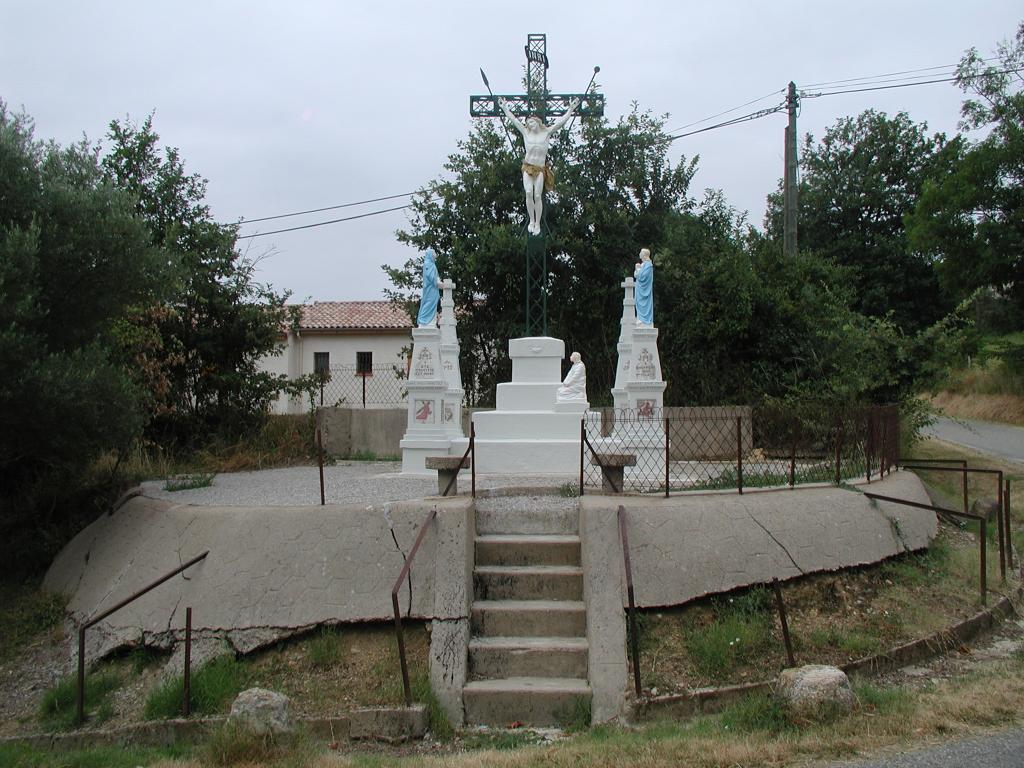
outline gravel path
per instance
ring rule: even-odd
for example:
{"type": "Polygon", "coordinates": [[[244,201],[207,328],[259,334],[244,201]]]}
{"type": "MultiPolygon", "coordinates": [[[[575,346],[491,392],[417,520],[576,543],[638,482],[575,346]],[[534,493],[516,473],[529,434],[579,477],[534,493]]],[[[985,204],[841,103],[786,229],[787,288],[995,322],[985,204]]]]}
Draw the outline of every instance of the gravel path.
{"type": "MultiPolygon", "coordinates": [[[[260,471],[218,474],[209,487],[171,492],[164,490],[164,481],[146,481],[142,485],[145,495],[179,503],[209,506],[279,506],[320,504],[319,474],[317,466],[301,466],[260,471]]],[[[330,504],[375,503],[423,498],[439,493],[435,476],[402,475],[398,462],[364,462],[342,461],[324,468],[325,500],[330,504]]],[[[578,476],[546,475],[524,476],[477,474],[477,489],[491,489],[507,487],[538,487],[557,488],[567,483],[578,484],[578,476]]],[[[468,494],[470,487],[469,471],[463,471],[458,480],[460,494],[468,494]]]]}

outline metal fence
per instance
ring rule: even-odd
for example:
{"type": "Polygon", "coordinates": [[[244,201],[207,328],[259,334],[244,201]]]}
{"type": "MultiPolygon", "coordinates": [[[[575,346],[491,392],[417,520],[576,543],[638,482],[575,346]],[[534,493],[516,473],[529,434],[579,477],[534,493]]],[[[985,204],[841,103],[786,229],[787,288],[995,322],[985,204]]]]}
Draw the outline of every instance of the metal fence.
{"type": "Polygon", "coordinates": [[[784,406],[758,406],[726,409],[666,408],[660,410],[600,409],[588,412],[582,422],[580,490],[602,487],[602,478],[612,475],[612,485],[627,491],[669,494],[673,491],[735,489],[742,494],[744,488],[789,486],[819,482],[839,483],[854,478],[872,479],[899,463],[899,417],[896,405],[856,405],[839,407],[816,404],[801,404],[784,406]]]}
{"type": "Polygon", "coordinates": [[[359,371],[355,365],[331,365],[329,373],[321,378],[318,403],[322,406],[351,408],[404,407],[407,402],[406,374],[404,369],[391,365],[373,366],[370,372],[364,373],[359,371]]]}

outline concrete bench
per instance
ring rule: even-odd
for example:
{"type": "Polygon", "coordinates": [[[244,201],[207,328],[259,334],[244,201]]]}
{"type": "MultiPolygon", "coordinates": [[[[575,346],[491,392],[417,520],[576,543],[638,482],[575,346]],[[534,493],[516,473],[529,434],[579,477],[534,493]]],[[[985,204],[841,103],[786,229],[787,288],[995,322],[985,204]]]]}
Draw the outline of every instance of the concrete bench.
{"type": "Polygon", "coordinates": [[[592,455],[591,466],[600,466],[602,473],[602,490],[606,492],[619,492],[623,491],[624,475],[624,468],[628,466],[636,466],[637,456],[633,454],[604,453],[592,455]]]}
{"type": "Polygon", "coordinates": [[[460,469],[470,467],[470,462],[468,458],[445,456],[431,456],[425,458],[425,468],[429,470],[436,470],[438,474],[438,494],[443,495],[450,480],[452,483],[448,495],[457,495],[457,477],[460,469]]]}

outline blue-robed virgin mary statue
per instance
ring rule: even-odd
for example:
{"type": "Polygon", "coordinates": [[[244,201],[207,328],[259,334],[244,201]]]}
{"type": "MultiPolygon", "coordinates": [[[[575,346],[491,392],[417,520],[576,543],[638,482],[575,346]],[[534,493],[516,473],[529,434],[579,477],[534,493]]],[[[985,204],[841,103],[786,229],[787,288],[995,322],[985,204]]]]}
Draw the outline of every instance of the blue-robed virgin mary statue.
{"type": "Polygon", "coordinates": [[[417,319],[418,326],[423,327],[436,325],[435,321],[439,299],[439,289],[441,285],[435,261],[435,255],[432,248],[428,248],[424,255],[421,297],[417,319]]]}
{"type": "Polygon", "coordinates": [[[637,323],[645,325],[653,326],[653,266],[648,249],[644,248],[639,253],[640,261],[636,263],[634,275],[635,283],[635,299],[637,323]]]}

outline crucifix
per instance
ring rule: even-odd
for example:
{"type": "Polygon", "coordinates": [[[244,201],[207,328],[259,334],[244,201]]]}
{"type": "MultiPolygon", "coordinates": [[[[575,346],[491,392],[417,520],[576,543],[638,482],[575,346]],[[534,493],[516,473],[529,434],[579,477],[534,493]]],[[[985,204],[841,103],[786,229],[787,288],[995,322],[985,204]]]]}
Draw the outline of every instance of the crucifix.
{"type": "MultiPolygon", "coordinates": [[[[525,49],[527,64],[527,94],[494,95],[482,68],[480,72],[489,95],[470,95],[470,113],[472,117],[506,117],[522,136],[524,149],[522,169],[528,219],[526,230],[526,281],[525,324],[527,336],[547,335],[547,312],[546,221],[543,217],[543,192],[554,185],[554,176],[547,162],[547,152],[551,136],[576,115],[601,117],[604,113],[604,96],[590,90],[594,78],[599,71],[597,66],[585,92],[581,94],[549,94],[547,86],[546,34],[529,34],[525,49]],[[545,121],[548,115],[557,119],[549,127],[545,121]]],[[[515,145],[506,127],[506,135],[515,150],[515,145]]]]}

